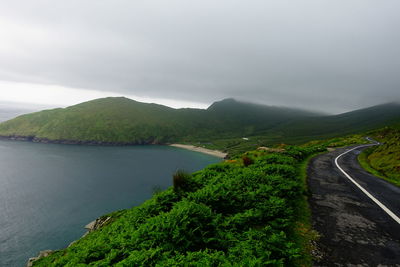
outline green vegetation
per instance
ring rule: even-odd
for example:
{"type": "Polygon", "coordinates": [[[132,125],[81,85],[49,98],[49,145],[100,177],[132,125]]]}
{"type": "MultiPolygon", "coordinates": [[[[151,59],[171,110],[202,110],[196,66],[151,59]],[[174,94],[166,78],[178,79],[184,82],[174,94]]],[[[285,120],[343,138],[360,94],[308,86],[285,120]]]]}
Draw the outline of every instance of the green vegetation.
{"type": "Polygon", "coordinates": [[[177,193],[184,192],[188,190],[194,186],[193,183],[191,175],[182,170],[177,170],[173,175],[173,188],[176,194],[177,193]]]}
{"type": "Polygon", "coordinates": [[[400,127],[392,126],[394,127],[387,127],[383,129],[372,132],[370,133],[374,138],[383,143],[382,145],[369,148],[359,155],[359,161],[362,166],[368,171],[373,174],[386,180],[400,187],[400,127]]]}
{"type": "Polygon", "coordinates": [[[316,233],[311,230],[309,212],[306,199],[305,168],[306,162],[312,155],[326,151],[326,147],[337,145],[345,145],[360,141],[359,136],[346,138],[313,142],[300,146],[282,146],[276,152],[261,150],[247,152],[239,157],[217,164],[212,165],[191,175],[182,171],[177,171],[173,176],[173,187],[163,192],[159,192],[140,206],[110,214],[111,219],[101,228],[90,233],[67,248],[56,252],[35,262],[33,266],[227,266],[311,266],[310,251],[312,247],[311,241],[317,237],[316,233]]]}
{"type": "Polygon", "coordinates": [[[62,109],[47,110],[21,116],[9,121],[0,124],[0,136],[22,136],[31,139],[38,139],[56,141],[77,141],[99,143],[119,143],[142,144],[198,140],[208,140],[218,138],[228,138],[241,136],[261,131],[293,118],[301,118],[315,114],[301,110],[278,108],[242,103],[231,100],[227,100],[215,103],[206,110],[196,109],[175,109],[160,105],[140,103],[123,97],[117,98],[110,97],[91,101],[62,109]]]}
{"type": "Polygon", "coordinates": [[[48,142],[110,144],[149,144],[154,143],[161,144],[178,142],[183,143],[188,143],[213,149],[225,150],[231,154],[237,155],[260,146],[269,146],[281,143],[300,144],[311,140],[329,138],[374,129],[400,119],[400,105],[395,103],[382,105],[338,115],[328,116],[296,109],[266,106],[239,102],[232,99],[228,99],[212,104],[207,110],[195,109],[174,109],[160,105],[140,103],[126,98],[103,98],[62,109],[47,110],[20,116],[12,120],[0,124],[0,136],[48,142]]]}
{"type": "MultiPolygon", "coordinates": [[[[66,249],[58,251],[36,262],[34,266],[261,266],[267,265],[286,266],[310,266],[312,245],[318,234],[311,229],[310,212],[307,201],[306,168],[308,160],[317,153],[322,153],[328,148],[366,142],[361,135],[352,135],[341,139],[335,136],[367,131],[400,120],[400,105],[393,103],[333,116],[324,115],[298,110],[243,103],[230,99],[214,103],[207,110],[193,109],[174,109],[159,105],[141,103],[125,98],[104,98],[61,109],[50,110],[24,115],[0,124],[0,136],[47,142],[110,144],[161,144],[177,142],[186,143],[230,152],[231,160],[211,166],[191,175],[180,170],[173,175],[173,187],[163,192],[154,187],[155,196],[138,207],[109,214],[111,218],[100,228],[90,233],[66,249]],[[307,142],[316,139],[324,140],[307,142]]],[[[400,128],[386,128],[371,134],[386,144],[366,150],[360,157],[361,163],[372,172],[399,185],[400,128]]]]}

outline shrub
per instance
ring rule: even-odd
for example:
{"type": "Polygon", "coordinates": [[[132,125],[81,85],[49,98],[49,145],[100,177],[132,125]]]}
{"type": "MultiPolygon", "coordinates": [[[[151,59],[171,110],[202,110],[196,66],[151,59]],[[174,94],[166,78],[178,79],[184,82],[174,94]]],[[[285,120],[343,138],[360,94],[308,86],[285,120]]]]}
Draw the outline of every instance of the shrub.
{"type": "Polygon", "coordinates": [[[293,166],[284,164],[267,164],[260,168],[267,174],[272,175],[279,175],[286,178],[286,179],[291,178],[291,179],[295,177],[296,177],[297,173],[296,169],[293,166]]]}
{"type": "Polygon", "coordinates": [[[179,253],[172,257],[166,259],[158,263],[158,267],[177,266],[232,266],[226,258],[226,256],[224,252],[216,250],[204,249],[206,250],[202,250],[194,252],[179,253]]]}
{"type": "Polygon", "coordinates": [[[191,175],[188,173],[182,170],[177,170],[173,175],[173,187],[176,192],[179,191],[186,191],[190,189],[191,183],[191,175]]]}
{"type": "Polygon", "coordinates": [[[229,255],[232,260],[243,261],[250,259],[253,261],[257,261],[259,264],[252,266],[292,266],[293,260],[300,256],[299,250],[290,240],[285,233],[281,231],[277,231],[270,226],[267,226],[259,230],[252,229],[243,233],[240,237],[240,242],[237,243],[229,249],[229,255]]]}
{"type": "Polygon", "coordinates": [[[248,153],[236,162],[215,164],[191,175],[181,170],[173,174],[173,187],[157,194],[141,205],[119,213],[116,217],[112,216],[112,221],[100,229],[92,232],[68,248],[35,262],[34,266],[181,266],[292,266],[299,253],[299,244],[294,243],[291,234],[294,230],[294,214],[302,199],[302,182],[297,176],[299,159],[313,152],[314,148],[289,147],[285,152],[263,154],[258,151],[248,153]]]}
{"type": "Polygon", "coordinates": [[[250,165],[254,163],[254,161],[250,158],[247,156],[243,156],[242,158],[243,164],[246,168],[247,167],[250,165]]]}
{"type": "Polygon", "coordinates": [[[296,163],[296,162],[293,158],[293,157],[288,156],[276,153],[272,153],[274,154],[268,154],[264,156],[261,158],[263,162],[264,164],[264,162],[268,164],[283,164],[292,165],[296,163]]]}
{"type": "Polygon", "coordinates": [[[135,237],[137,244],[140,249],[147,249],[155,247],[160,247],[166,250],[179,251],[183,252],[188,251],[195,251],[204,248],[208,248],[219,247],[215,242],[217,234],[218,216],[212,212],[210,208],[204,205],[184,200],[175,205],[171,211],[150,219],[143,225],[138,230],[135,237]]]}

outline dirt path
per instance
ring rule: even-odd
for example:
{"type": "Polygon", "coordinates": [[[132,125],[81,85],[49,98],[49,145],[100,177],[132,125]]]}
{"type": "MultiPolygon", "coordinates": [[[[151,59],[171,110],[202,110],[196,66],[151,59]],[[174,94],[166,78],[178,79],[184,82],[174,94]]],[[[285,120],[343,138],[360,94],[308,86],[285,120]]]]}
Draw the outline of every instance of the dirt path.
{"type": "MultiPolygon", "coordinates": [[[[318,156],[311,161],[308,168],[309,186],[311,192],[310,203],[314,229],[318,231],[321,235],[318,245],[319,260],[315,262],[315,266],[400,266],[400,225],[379,207],[337,169],[334,159],[349,148],[345,148],[318,156]]],[[[400,189],[380,179],[373,176],[362,169],[357,162],[357,156],[363,148],[359,148],[348,153],[339,159],[338,163],[349,175],[398,216],[400,216],[400,189]]]]}

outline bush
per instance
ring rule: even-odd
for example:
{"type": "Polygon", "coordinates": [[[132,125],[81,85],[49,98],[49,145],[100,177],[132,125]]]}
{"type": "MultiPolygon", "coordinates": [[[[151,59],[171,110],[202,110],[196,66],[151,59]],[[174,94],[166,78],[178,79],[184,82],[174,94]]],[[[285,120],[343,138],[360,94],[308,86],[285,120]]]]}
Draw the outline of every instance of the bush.
{"type": "Polygon", "coordinates": [[[210,248],[219,247],[215,240],[218,235],[217,230],[219,216],[213,213],[209,207],[201,204],[184,200],[176,204],[171,211],[150,219],[139,228],[135,236],[137,246],[141,249],[149,249],[155,247],[159,247],[165,250],[179,251],[183,252],[188,251],[194,251],[206,248],[210,248]]]}
{"type": "Polygon", "coordinates": [[[224,252],[217,250],[204,249],[206,250],[201,250],[193,252],[189,251],[185,253],[179,253],[174,256],[165,259],[159,262],[157,266],[161,266],[165,267],[172,266],[225,266],[231,266],[228,261],[224,252]]]}
{"type": "Polygon", "coordinates": [[[292,165],[296,163],[296,162],[293,158],[293,157],[288,156],[276,153],[272,153],[274,154],[270,154],[264,155],[261,159],[261,160],[268,164],[283,164],[292,165]]]}
{"type": "Polygon", "coordinates": [[[285,179],[292,179],[296,177],[297,176],[297,172],[296,168],[290,165],[282,164],[265,164],[264,166],[260,167],[266,174],[269,174],[280,175],[281,177],[285,177],[285,179]]]}
{"type": "Polygon", "coordinates": [[[173,175],[173,187],[176,193],[177,192],[182,191],[186,191],[190,190],[192,184],[191,179],[191,175],[188,173],[182,170],[177,170],[173,175]]]}
{"type": "Polygon", "coordinates": [[[246,168],[247,167],[250,165],[254,163],[254,161],[250,158],[247,156],[243,156],[242,158],[243,164],[246,168]]]}
{"type": "Polygon", "coordinates": [[[302,180],[297,177],[299,160],[316,149],[310,148],[288,147],[284,153],[270,153],[250,152],[241,158],[244,162],[226,162],[212,165],[192,175],[180,170],[173,174],[173,187],[163,192],[159,192],[140,206],[111,215],[112,221],[100,229],[92,232],[65,250],[53,254],[36,262],[34,266],[182,266],[293,266],[295,260],[299,255],[300,245],[293,241],[293,236],[288,235],[295,231],[294,214],[303,198],[302,180]]]}

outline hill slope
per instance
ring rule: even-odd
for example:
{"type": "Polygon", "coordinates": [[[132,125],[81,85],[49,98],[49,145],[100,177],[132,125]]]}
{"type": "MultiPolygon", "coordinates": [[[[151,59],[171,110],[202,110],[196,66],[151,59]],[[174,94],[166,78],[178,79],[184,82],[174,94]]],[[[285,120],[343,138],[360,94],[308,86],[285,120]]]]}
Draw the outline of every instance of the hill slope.
{"type": "Polygon", "coordinates": [[[233,99],[226,99],[215,103],[214,103],[208,108],[206,113],[208,118],[212,118],[216,121],[215,125],[220,131],[224,130],[224,135],[231,137],[256,135],[277,127],[282,124],[295,121],[302,119],[313,118],[322,114],[301,110],[282,107],[268,106],[237,101],[233,99]]]}
{"type": "Polygon", "coordinates": [[[10,136],[21,136],[40,139],[59,140],[73,140],[103,142],[130,143],[138,143],[161,142],[165,139],[169,139],[178,134],[187,134],[183,125],[190,127],[190,122],[177,110],[160,105],[140,103],[126,98],[107,98],[103,99],[98,99],[62,109],[47,110],[21,116],[1,124],[0,129],[1,135],[10,136]]]}
{"type": "Polygon", "coordinates": [[[47,110],[20,116],[12,120],[0,124],[0,136],[46,142],[113,144],[141,144],[158,143],[208,141],[220,139],[239,138],[246,136],[261,136],[268,137],[270,143],[279,142],[295,143],[297,139],[302,141],[348,134],[373,129],[395,121],[400,121],[400,105],[395,103],[386,104],[332,116],[328,116],[302,110],[279,107],[274,107],[241,102],[231,99],[227,99],[214,103],[207,109],[175,109],[160,105],[141,103],[124,97],[98,99],[62,109],[47,110]]]}
{"type": "Polygon", "coordinates": [[[21,116],[7,122],[0,124],[0,136],[23,137],[28,139],[57,141],[62,142],[76,141],[100,143],[124,143],[139,144],[172,142],[184,139],[193,140],[197,138],[213,136],[219,138],[226,136],[240,136],[244,134],[251,134],[294,118],[304,118],[315,114],[299,110],[282,108],[274,108],[228,100],[215,103],[207,110],[195,109],[175,109],[160,105],[141,103],[123,97],[119,98],[108,98],[98,99],[62,109],[47,110],[21,116]]]}
{"type": "Polygon", "coordinates": [[[280,151],[249,151],[237,158],[212,165],[191,175],[183,172],[178,172],[173,175],[173,186],[166,191],[155,194],[151,199],[136,207],[112,213],[99,218],[90,232],[82,238],[73,243],[65,249],[50,252],[48,257],[41,258],[33,262],[33,266],[203,266],[311,266],[311,258],[312,242],[316,236],[309,223],[309,216],[306,197],[306,181],[305,170],[308,157],[314,154],[325,151],[327,147],[347,145],[363,141],[358,137],[352,137],[311,143],[300,146],[286,146],[280,151]]]}
{"type": "Polygon", "coordinates": [[[297,225],[295,214],[299,213],[299,203],[304,200],[302,182],[298,177],[298,164],[304,159],[296,157],[300,152],[302,156],[324,149],[319,147],[305,149],[293,148],[283,153],[270,154],[264,151],[248,152],[246,157],[252,157],[252,164],[243,164],[242,159],[216,164],[193,174],[178,173],[174,175],[174,187],[157,194],[140,206],[104,216],[98,220],[98,227],[93,231],[64,250],[54,251],[50,256],[34,262],[33,266],[221,266],[281,266],[285,265],[296,266],[299,259],[307,253],[296,239],[297,225]]]}
{"type": "Polygon", "coordinates": [[[307,136],[311,138],[328,137],[364,131],[382,127],[400,121],[400,104],[396,103],[389,103],[353,111],[337,115],[325,116],[302,119],[296,121],[281,125],[277,128],[273,130],[279,130],[283,132],[283,135],[307,136]]]}
{"type": "Polygon", "coordinates": [[[375,146],[368,149],[359,155],[359,160],[362,166],[367,170],[373,174],[382,178],[400,187],[400,125],[393,125],[390,127],[386,127],[369,134],[382,143],[380,146],[375,146]]]}

